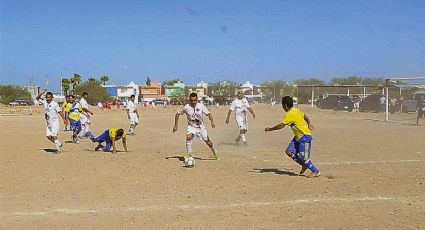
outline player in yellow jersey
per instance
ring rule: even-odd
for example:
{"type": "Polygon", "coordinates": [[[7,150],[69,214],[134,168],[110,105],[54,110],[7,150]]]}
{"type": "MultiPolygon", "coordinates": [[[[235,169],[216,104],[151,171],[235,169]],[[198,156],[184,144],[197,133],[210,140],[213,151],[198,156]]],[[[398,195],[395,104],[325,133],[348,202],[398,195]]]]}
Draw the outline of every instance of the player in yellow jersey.
{"type": "Polygon", "coordinates": [[[122,129],[116,128],[110,128],[112,129],[105,130],[105,132],[96,138],[94,138],[93,134],[89,132],[87,135],[93,142],[97,142],[98,144],[99,145],[95,148],[95,152],[101,149],[104,151],[110,151],[112,145],[112,153],[116,154],[116,141],[122,139],[123,146],[126,152],[127,152],[126,138],[127,136],[126,132],[122,129]],[[102,145],[103,142],[105,142],[105,146],[102,145]]]}
{"type": "Polygon", "coordinates": [[[78,136],[82,129],[80,118],[80,113],[83,111],[81,106],[79,102],[76,101],[74,95],[69,95],[68,98],[69,96],[70,103],[68,103],[65,109],[68,113],[68,115],[69,121],[73,131],[72,139],[74,143],[79,143],[78,136]]]}
{"type": "MultiPolygon", "coordinates": [[[[71,106],[69,98],[69,96],[66,96],[65,98],[65,102],[63,102],[62,107],[61,105],[62,111],[66,120],[68,121],[68,113],[67,111],[69,110],[69,106],[71,106]]],[[[64,131],[68,131],[68,126],[66,123],[65,126],[64,131]]]]}
{"type": "Polygon", "coordinates": [[[313,163],[310,158],[311,150],[311,143],[313,139],[311,135],[311,130],[315,129],[311,122],[309,117],[302,112],[297,108],[293,108],[293,100],[291,96],[286,96],[282,98],[282,108],[286,113],[281,123],[273,127],[269,127],[265,128],[265,132],[267,132],[281,129],[286,126],[290,126],[294,134],[294,138],[289,144],[286,150],[286,154],[290,157],[296,162],[302,166],[300,174],[303,174],[307,169],[311,169],[311,174],[306,177],[311,178],[320,176],[320,172],[313,163]]]}

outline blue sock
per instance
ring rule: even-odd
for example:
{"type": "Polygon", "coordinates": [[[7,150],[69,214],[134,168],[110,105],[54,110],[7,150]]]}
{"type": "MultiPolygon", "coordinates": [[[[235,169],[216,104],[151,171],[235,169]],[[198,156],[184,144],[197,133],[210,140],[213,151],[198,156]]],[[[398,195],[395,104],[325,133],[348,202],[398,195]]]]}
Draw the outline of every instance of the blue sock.
{"type": "Polygon", "coordinates": [[[306,162],[305,160],[305,164],[312,172],[317,173],[319,172],[319,168],[318,170],[316,167],[310,159],[309,158],[306,162]]]}
{"type": "Polygon", "coordinates": [[[304,165],[304,162],[296,155],[298,154],[292,154],[291,158],[296,162],[301,165],[304,165]]]}
{"type": "Polygon", "coordinates": [[[90,139],[94,139],[95,138],[93,134],[91,132],[87,132],[86,134],[88,138],[89,137],[90,139]]]}

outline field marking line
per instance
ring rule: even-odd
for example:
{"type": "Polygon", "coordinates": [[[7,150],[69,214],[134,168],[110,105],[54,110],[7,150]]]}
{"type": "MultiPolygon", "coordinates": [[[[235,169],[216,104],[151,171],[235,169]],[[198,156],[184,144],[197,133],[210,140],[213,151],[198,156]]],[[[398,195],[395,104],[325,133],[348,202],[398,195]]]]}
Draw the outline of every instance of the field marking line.
{"type": "Polygon", "coordinates": [[[4,212],[0,212],[0,216],[50,216],[60,214],[70,215],[81,214],[101,213],[112,212],[112,213],[119,212],[139,212],[160,210],[189,210],[228,209],[251,208],[275,206],[299,204],[322,203],[342,202],[346,203],[365,202],[384,202],[407,203],[413,202],[414,204],[424,205],[424,201],[419,201],[416,196],[407,198],[403,197],[388,197],[378,196],[376,197],[357,197],[335,198],[310,198],[291,200],[272,202],[247,202],[224,204],[204,204],[194,205],[190,204],[182,205],[151,205],[135,207],[126,207],[94,208],[68,208],[48,209],[44,211],[26,211],[4,212]]]}

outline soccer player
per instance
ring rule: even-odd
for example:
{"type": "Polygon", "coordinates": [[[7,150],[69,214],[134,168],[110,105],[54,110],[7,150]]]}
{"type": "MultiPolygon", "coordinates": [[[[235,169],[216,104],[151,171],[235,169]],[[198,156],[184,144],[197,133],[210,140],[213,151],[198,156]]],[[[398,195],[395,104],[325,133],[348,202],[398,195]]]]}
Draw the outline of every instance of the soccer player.
{"type": "Polygon", "coordinates": [[[93,142],[97,142],[98,144],[99,145],[95,148],[95,152],[101,149],[106,152],[110,151],[112,145],[112,153],[114,154],[117,152],[116,147],[116,141],[122,139],[123,146],[126,152],[129,150],[127,150],[126,139],[126,132],[122,129],[116,128],[112,128],[107,130],[102,134],[96,138],[95,139],[93,135],[90,131],[87,135],[93,142]],[[103,142],[105,142],[105,146],[102,145],[103,142]]]}
{"type": "Polygon", "coordinates": [[[86,137],[88,132],[90,132],[90,126],[91,124],[90,115],[93,115],[93,112],[89,110],[89,108],[86,98],[88,95],[87,91],[82,93],[82,98],[80,99],[80,103],[82,108],[82,112],[80,116],[80,119],[82,127],[82,131],[79,137],[82,139],[82,138],[86,137]]]}
{"type": "Polygon", "coordinates": [[[53,95],[50,91],[46,93],[46,90],[45,89],[35,98],[42,103],[43,103],[46,122],[47,122],[46,132],[46,136],[48,140],[55,144],[57,152],[58,153],[60,153],[62,144],[60,142],[57,137],[60,128],[58,114],[59,114],[62,119],[63,120],[65,125],[67,124],[67,120],[65,119],[62,111],[60,107],[57,102],[53,101],[53,95]],[[46,94],[45,99],[45,100],[40,98],[45,92],[46,94]]]}
{"type": "Polygon", "coordinates": [[[288,146],[286,150],[286,154],[290,157],[296,162],[302,166],[300,174],[303,174],[307,169],[307,168],[311,170],[311,174],[306,177],[311,178],[320,176],[320,172],[313,163],[310,158],[311,150],[311,143],[313,139],[311,135],[311,130],[315,129],[308,116],[303,113],[297,108],[293,108],[293,100],[291,96],[286,96],[282,98],[282,108],[286,113],[281,123],[273,127],[269,127],[265,128],[265,132],[267,132],[281,129],[286,126],[290,126],[295,136],[288,146]]]}
{"type": "Polygon", "coordinates": [[[236,122],[238,126],[239,130],[239,134],[237,138],[235,140],[236,144],[240,142],[241,139],[244,144],[248,143],[245,136],[248,130],[248,126],[247,111],[248,111],[252,114],[253,118],[256,118],[255,114],[253,110],[250,106],[248,101],[247,100],[244,96],[244,94],[242,90],[241,90],[237,92],[237,98],[231,103],[227,116],[225,123],[228,124],[231,113],[234,111],[236,115],[236,122]]]}
{"type": "Polygon", "coordinates": [[[416,125],[419,126],[419,119],[425,115],[425,105],[424,96],[422,96],[418,99],[417,104],[417,120],[416,125]]]}
{"type": "Polygon", "coordinates": [[[128,101],[126,108],[127,114],[130,121],[130,127],[128,131],[129,135],[135,135],[134,132],[134,130],[137,126],[139,122],[139,114],[137,109],[137,105],[138,104],[134,103],[135,99],[135,95],[131,95],[130,97],[130,101],[128,101]]]}
{"type": "Polygon", "coordinates": [[[68,113],[69,120],[71,128],[73,132],[72,139],[74,143],[79,143],[78,138],[78,134],[81,132],[82,128],[80,118],[81,112],[83,111],[81,106],[80,103],[75,100],[75,96],[73,95],[69,95],[70,103],[67,105],[66,110],[68,113]]]}
{"type": "MultiPolygon", "coordinates": [[[[62,111],[66,120],[68,120],[68,114],[67,110],[68,106],[70,106],[69,102],[70,104],[69,96],[66,96],[65,98],[65,102],[63,102],[62,107],[62,111]]],[[[64,131],[68,131],[68,126],[66,123],[64,130],[64,131]]]]}
{"type": "Polygon", "coordinates": [[[212,114],[208,110],[202,103],[198,103],[198,97],[196,93],[191,93],[189,96],[190,103],[185,105],[182,110],[176,113],[175,118],[175,123],[173,128],[173,132],[176,132],[178,129],[178,123],[180,115],[186,114],[187,118],[188,125],[186,133],[186,154],[184,154],[184,158],[186,159],[192,156],[192,141],[194,136],[195,136],[203,140],[209,147],[214,155],[214,157],[217,161],[221,159],[216,148],[215,148],[213,143],[210,139],[203,121],[203,115],[207,115],[211,123],[212,128],[216,128],[212,114]]]}

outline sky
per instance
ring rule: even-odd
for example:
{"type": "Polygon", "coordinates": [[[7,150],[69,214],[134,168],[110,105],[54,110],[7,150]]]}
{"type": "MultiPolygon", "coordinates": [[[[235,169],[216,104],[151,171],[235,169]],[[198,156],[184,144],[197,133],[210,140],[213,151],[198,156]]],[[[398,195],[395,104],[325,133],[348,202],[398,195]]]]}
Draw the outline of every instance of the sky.
{"type": "Polygon", "coordinates": [[[104,0],[66,1],[0,0],[0,84],[13,84],[26,85],[31,78],[35,84],[43,87],[48,78],[49,88],[58,89],[61,76],[68,77],[77,72],[85,79],[92,76],[108,75],[111,79],[110,83],[120,83],[132,80],[140,84],[148,76],[153,80],[161,81],[178,78],[189,84],[202,80],[209,82],[228,80],[239,82],[249,81],[257,83],[267,80],[291,80],[303,78],[316,78],[327,80],[333,77],[359,76],[364,77],[414,77],[425,76],[425,0],[333,0],[309,1],[305,0],[281,1],[269,0],[259,1],[243,0],[189,1],[135,0],[112,1],[104,0]]]}

